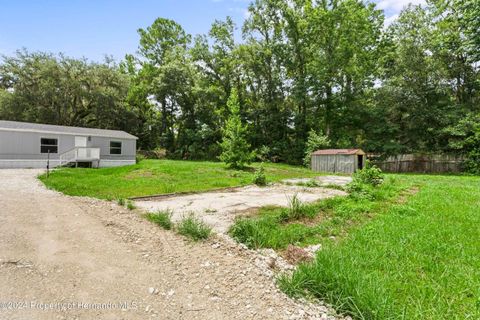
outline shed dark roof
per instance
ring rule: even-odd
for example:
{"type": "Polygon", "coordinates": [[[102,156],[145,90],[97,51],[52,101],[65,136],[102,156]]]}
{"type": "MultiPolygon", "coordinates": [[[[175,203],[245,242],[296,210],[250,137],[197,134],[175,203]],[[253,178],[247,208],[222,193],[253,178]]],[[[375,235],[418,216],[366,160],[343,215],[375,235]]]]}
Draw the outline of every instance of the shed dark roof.
{"type": "Polygon", "coordinates": [[[97,136],[114,138],[123,139],[138,139],[137,137],[123,131],[115,130],[109,130],[92,128],[76,127],[53,125],[41,124],[22,122],[0,120],[0,130],[14,131],[35,132],[50,133],[57,134],[80,135],[97,136]]]}
{"type": "Polygon", "coordinates": [[[313,155],[338,155],[336,154],[345,155],[364,155],[365,153],[363,150],[359,149],[325,149],[323,150],[319,150],[314,152],[313,155]]]}

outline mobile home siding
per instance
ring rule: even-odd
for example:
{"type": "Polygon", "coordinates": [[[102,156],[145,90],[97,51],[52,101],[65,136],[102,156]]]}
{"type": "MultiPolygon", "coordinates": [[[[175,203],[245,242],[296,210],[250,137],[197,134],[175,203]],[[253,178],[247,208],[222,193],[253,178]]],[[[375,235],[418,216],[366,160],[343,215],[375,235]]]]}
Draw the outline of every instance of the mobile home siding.
{"type": "Polygon", "coordinates": [[[92,137],[89,143],[88,147],[95,147],[100,148],[100,154],[102,159],[115,160],[135,160],[136,150],[136,140],[129,140],[116,138],[104,137],[92,137]],[[110,155],[110,141],[117,141],[122,143],[121,155],[110,155]]]}
{"type": "MultiPolygon", "coordinates": [[[[50,166],[53,167],[59,165],[59,159],[60,155],[75,148],[75,137],[82,136],[88,137],[88,135],[63,134],[23,131],[16,131],[0,130],[0,168],[46,168],[48,155],[40,152],[41,138],[49,138],[58,140],[58,153],[50,154],[50,166]]],[[[136,144],[136,139],[125,139],[95,136],[91,136],[90,142],[87,138],[87,147],[91,147],[100,148],[101,158],[100,167],[109,166],[126,165],[135,163],[136,144]],[[122,151],[120,155],[110,155],[110,141],[118,141],[122,143],[122,151]]]]}

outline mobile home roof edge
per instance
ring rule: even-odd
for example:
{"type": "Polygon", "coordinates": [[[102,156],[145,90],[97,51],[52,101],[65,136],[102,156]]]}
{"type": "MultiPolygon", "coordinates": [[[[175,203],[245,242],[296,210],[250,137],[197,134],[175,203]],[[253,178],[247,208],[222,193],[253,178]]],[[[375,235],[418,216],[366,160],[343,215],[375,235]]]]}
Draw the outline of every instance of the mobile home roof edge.
{"type": "Polygon", "coordinates": [[[91,128],[79,127],[64,126],[41,124],[22,122],[0,120],[0,131],[27,132],[47,134],[77,135],[115,138],[124,139],[137,140],[138,137],[121,130],[112,130],[91,128]]]}

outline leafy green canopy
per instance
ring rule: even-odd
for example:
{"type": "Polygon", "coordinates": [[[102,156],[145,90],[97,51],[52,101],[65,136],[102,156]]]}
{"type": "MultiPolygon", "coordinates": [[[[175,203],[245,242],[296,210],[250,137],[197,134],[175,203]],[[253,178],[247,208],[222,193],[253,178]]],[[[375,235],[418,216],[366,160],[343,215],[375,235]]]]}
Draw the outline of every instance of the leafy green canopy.
{"type": "Polygon", "coordinates": [[[330,142],[327,136],[325,136],[321,133],[317,133],[313,130],[309,132],[308,139],[306,145],[306,150],[304,160],[304,165],[308,167],[311,165],[311,161],[312,153],[318,150],[329,146],[330,142]]]}
{"type": "Polygon", "coordinates": [[[96,64],[49,54],[20,52],[15,57],[4,57],[0,65],[0,118],[5,119],[122,129],[139,136],[139,146],[144,149],[163,148],[169,157],[185,159],[217,159],[222,152],[223,129],[231,114],[227,102],[233,91],[237,92],[242,121],[250,126],[242,138],[259,154],[262,161],[301,163],[310,148],[309,132],[323,132],[332,148],[358,147],[370,152],[391,154],[417,152],[449,152],[470,153],[470,147],[452,149],[449,142],[454,136],[447,128],[453,127],[468,115],[480,113],[479,44],[479,0],[432,0],[421,6],[411,5],[401,12],[397,20],[388,27],[384,26],[384,14],[373,3],[357,0],[257,0],[250,3],[248,16],[242,27],[242,43],[235,40],[235,24],[231,18],[214,21],[207,35],[190,36],[176,21],[158,17],[148,28],[138,30],[140,37],[138,54],[127,56],[118,66],[110,62],[96,64]]]}

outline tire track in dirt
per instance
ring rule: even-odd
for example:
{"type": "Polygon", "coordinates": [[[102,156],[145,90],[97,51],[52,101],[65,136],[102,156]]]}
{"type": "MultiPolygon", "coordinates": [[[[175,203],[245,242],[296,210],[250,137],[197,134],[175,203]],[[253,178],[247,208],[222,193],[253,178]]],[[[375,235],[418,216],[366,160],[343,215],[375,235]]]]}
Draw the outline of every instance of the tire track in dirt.
{"type": "Polygon", "coordinates": [[[275,287],[274,282],[255,265],[256,254],[215,238],[204,243],[193,244],[172,232],[164,231],[141,217],[138,213],[118,207],[115,203],[85,198],[68,197],[46,189],[34,178],[39,171],[25,170],[0,170],[0,179],[4,187],[0,190],[0,301],[33,301],[49,303],[58,302],[75,302],[100,303],[126,301],[130,303],[129,308],[101,309],[40,310],[29,308],[10,310],[0,309],[0,319],[256,319],[335,319],[328,315],[326,307],[299,303],[288,298],[275,287]]]}

